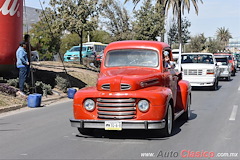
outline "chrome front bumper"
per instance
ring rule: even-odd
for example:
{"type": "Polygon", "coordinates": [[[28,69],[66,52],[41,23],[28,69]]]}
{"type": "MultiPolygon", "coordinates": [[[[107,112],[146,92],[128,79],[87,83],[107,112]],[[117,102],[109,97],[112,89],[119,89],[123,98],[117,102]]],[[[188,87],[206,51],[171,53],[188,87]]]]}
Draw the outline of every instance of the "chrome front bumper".
{"type": "MultiPolygon", "coordinates": [[[[156,121],[138,120],[131,121],[129,120],[121,120],[122,124],[122,129],[143,129],[147,130],[152,129],[161,129],[165,127],[165,120],[156,121]]],[[[83,128],[103,129],[105,129],[105,121],[108,121],[106,120],[82,120],[70,119],[71,125],[72,127],[83,128]]],[[[113,120],[108,120],[111,121],[115,121],[113,120]]]]}

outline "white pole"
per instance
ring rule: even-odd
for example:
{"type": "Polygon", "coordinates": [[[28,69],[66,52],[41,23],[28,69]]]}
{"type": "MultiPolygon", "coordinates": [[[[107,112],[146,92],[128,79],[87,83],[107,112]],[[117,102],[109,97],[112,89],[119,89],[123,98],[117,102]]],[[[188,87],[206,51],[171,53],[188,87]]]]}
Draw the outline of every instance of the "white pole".
{"type": "Polygon", "coordinates": [[[178,71],[180,74],[181,70],[181,60],[182,48],[182,44],[180,42],[179,46],[179,50],[178,61],[178,71]]]}

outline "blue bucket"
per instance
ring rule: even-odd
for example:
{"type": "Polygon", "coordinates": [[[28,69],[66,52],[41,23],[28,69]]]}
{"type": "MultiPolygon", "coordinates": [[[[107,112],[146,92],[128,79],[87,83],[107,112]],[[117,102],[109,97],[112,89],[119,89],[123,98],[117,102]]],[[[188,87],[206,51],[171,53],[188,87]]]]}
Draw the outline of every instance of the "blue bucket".
{"type": "Polygon", "coordinates": [[[30,94],[28,97],[28,107],[34,108],[35,107],[40,107],[41,106],[41,102],[42,96],[41,94],[30,94]]]}
{"type": "Polygon", "coordinates": [[[73,99],[75,94],[77,91],[77,89],[73,88],[69,88],[68,91],[68,98],[73,99]]]}

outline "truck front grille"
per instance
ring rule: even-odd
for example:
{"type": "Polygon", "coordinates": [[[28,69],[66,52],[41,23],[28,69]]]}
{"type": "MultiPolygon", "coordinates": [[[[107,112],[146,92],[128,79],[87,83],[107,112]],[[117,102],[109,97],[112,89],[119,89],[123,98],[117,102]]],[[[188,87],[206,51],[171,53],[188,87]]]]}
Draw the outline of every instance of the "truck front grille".
{"type": "Polygon", "coordinates": [[[134,119],[136,116],[136,100],[132,98],[121,99],[105,98],[99,98],[98,97],[97,102],[98,118],[105,119],[134,119]]]}
{"type": "Polygon", "coordinates": [[[203,75],[203,70],[201,69],[184,69],[183,72],[184,70],[184,75],[203,75]]]}
{"type": "Polygon", "coordinates": [[[225,69],[226,68],[220,68],[220,72],[223,72],[225,69]]]}

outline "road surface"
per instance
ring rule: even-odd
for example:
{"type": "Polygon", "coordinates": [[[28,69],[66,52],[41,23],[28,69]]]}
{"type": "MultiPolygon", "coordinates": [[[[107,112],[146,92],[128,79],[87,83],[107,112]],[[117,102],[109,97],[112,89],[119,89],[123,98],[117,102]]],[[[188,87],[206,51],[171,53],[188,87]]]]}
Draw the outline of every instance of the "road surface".
{"type": "Polygon", "coordinates": [[[97,131],[94,132],[95,137],[87,136],[83,136],[78,133],[77,129],[70,126],[69,118],[73,117],[72,112],[72,102],[71,100],[39,108],[26,108],[22,110],[0,115],[0,159],[130,159],[177,159],[215,159],[219,160],[224,159],[240,159],[240,117],[239,119],[240,111],[240,76],[232,77],[232,81],[220,81],[220,87],[218,91],[212,91],[205,89],[196,89],[192,91],[191,119],[187,122],[178,120],[175,125],[173,137],[164,138],[159,134],[142,131],[111,132],[97,131]]]}

